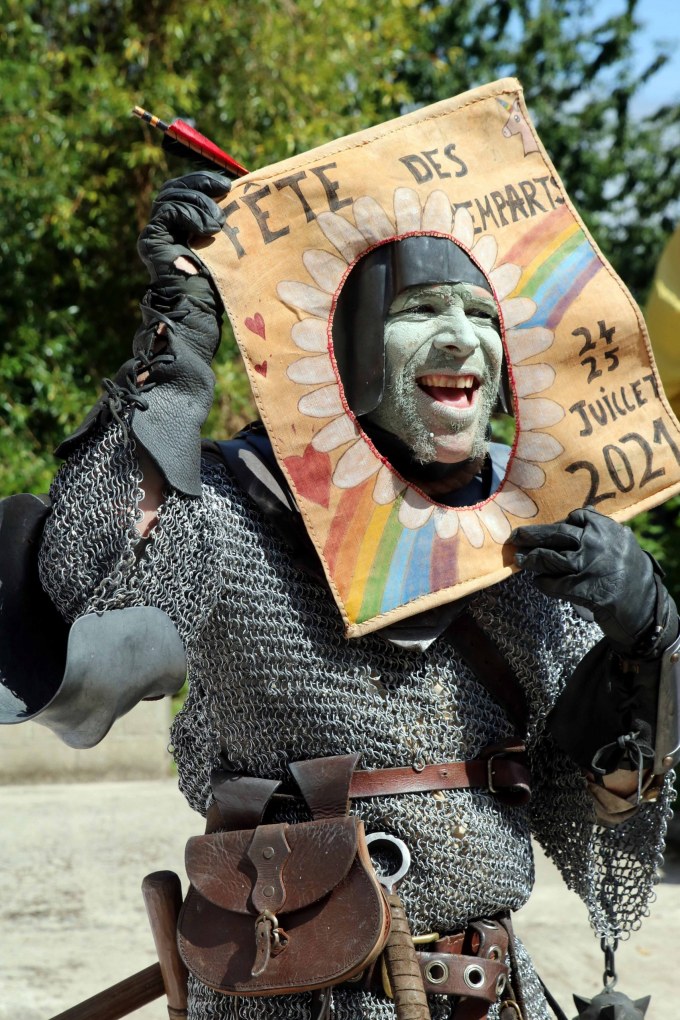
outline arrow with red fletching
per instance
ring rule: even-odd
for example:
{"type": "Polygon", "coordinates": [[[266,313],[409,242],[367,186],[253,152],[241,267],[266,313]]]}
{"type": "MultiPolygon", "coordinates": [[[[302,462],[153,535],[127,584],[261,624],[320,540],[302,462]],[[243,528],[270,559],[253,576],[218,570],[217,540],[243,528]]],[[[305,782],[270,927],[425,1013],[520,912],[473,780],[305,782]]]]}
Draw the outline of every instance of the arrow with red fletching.
{"type": "Polygon", "coordinates": [[[152,126],[158,128],[181,145],[216,165],[225,169],[235,177],[241,177],[247,174],[248,170],[242,166],[224,151],[186,122],[180,119],[175,119],[172,123],[168,124],[139,106],[135,106],[132,113],[152,126]]]}

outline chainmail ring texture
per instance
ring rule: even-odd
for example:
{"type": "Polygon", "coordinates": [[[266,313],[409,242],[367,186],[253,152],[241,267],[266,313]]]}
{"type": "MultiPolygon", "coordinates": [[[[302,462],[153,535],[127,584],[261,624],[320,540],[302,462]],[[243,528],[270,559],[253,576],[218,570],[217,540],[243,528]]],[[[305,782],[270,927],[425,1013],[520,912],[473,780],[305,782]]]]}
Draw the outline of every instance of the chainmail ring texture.
{"type": "MultiPolygon", "coordinates": [[[[53,507],[39,557],[42,583],[69,622],[85,613],[136,605],[158,606],[171,616],[187,646],[190,691],[170,733],[181,789],[193,809],[204,815],[210,802],[209,774],[218,765],[256,776],[286,779],[288,761],[359,752],[363,769],[473,759],[486,747],[513,735],[508,719],[443,636],[423,652],[396,647],[378,633],[349,641],[328,589],[293,563],[287,549],[220,463],[204,459],[202,498],[169,493],[151,538],[141,554],[136,530],[141,481],[132,441],[115,421],[87,440],[59,472],[52,488],[53,507]]],[[[529,748],[534,792],[529,806],[505,806],[484,790],[440,791],[353,801],[351,808],[363,818],[367,832],[387,831],[406,840],[413,865],[399,888],[414,934],[458,931],[471,919],[521,907],[529,898],[534,876],[530,836],[534,835],[586,906],[597,935],[625,938],[649,911],[673,795],[670,777],[658,802],[644,804],[635,816],[615,829],[597,825],[582,773],[543,735],[545,716],[576,665],[602,633],[578,617],[568,604],[542,596],[530,577],[521,573],[472,597],[468,607],[479,624],[493,637],[523,685],[530,708],[529,748]]],[[[189,1020],[309,1020],[309,995],[249,999],[219,995],[192,979],[189,1020]]],[[[378,995],[339,989],[332,993],[335,1020],[394,1020],[394,1004],[378,995]]],[[[518,960],[531,1019],[548,1020],[547,1007],[529,958],[518,944],[518,960]]],[[[432,1020],[442,1020],[451,1012],[445,997],[432,996],[432,1020]]]]}

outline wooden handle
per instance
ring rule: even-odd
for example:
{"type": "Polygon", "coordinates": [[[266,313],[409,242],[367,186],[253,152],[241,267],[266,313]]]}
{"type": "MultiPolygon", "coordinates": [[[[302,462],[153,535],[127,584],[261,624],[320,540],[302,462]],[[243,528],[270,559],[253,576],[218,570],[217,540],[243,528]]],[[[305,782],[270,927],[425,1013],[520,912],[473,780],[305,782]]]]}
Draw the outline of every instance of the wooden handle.
{"type": "Polygon", "coordinates": [[[431,1020],[420,967],[402,901],[396,892],[387,894],[391,915],[391,930],[384,952],[388,974],[392,988],[398,1020],[431,1020]]]}
{"type": "Polygon", "coordinates": [[[160,871],[146,876],[142,884],[142,892],[158,956],[168,1003],[168,1011],[172,1020],[179,1016],[186,1016],[187,1004],[187,989],[188,973],[177,948],[177,923],[182,901],[182,895],[180,879],[173,871],[160,871]]]}
{"type": "Polygon", "coordinates": [[[159,964],[156,963],[52,1018],[52,1020],[119,1020],[138,1010],[146,1004],[163,995],[164,987],[159,964]]]}

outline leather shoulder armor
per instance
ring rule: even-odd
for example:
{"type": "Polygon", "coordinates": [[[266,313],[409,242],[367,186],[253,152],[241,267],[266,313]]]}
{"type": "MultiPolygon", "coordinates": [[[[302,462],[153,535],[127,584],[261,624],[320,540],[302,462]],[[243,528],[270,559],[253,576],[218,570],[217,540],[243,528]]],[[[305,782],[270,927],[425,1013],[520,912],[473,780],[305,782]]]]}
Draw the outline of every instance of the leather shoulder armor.
{"type": "Polygon", "coordinates": [[[0,664],[0,723],[13,723],[29,719],[43,708],[57,691],[63,675],[66,658],[68,627],[41,586],[38,573],[38,553],[45,522],[50,512],[49,498],[20,493],[0,501],[0,664]]]}

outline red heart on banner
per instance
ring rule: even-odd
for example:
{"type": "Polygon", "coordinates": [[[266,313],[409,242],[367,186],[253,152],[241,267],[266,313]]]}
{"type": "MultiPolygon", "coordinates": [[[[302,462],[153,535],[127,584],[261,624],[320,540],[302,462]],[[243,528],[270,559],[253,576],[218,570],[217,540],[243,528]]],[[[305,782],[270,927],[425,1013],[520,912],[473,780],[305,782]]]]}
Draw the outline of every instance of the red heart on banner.
{"type": "Polygon", "coordinates": [[[302,456],[287,457],[284,462],[298,492],[305,498],[328,509],[330,499],[331,471],[331,463],[329,455],[316,450],[310,443],[306,448],[302,456]]]}
{"type": "Polygon", "coordinates": [[[254,364],[254,370],[264,377],[266,378],[267,374],[267,362],[266,360],[259,364],[254,364]]]}
{"type": "Polygon", "coordinates": [[[258,312],[252,317],[245,318],[245,326],[252,332],[264,339],[265,339],[265,324],[262,315],[258,312]]]}

